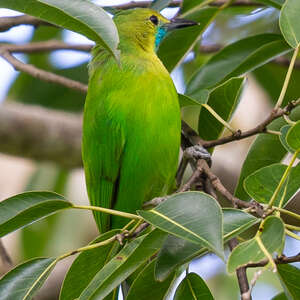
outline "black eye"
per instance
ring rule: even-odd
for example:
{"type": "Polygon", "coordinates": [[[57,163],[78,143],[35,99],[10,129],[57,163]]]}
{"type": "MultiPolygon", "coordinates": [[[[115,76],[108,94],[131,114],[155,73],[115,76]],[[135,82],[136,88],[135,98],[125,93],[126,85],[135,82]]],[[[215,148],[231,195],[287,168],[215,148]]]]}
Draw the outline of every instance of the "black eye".
{"type": "Polygon", "coordinates": [[[158,20],[157,16],[153,15],[149,18],[150,20],[154,25],[158,25],[158,20]]]}

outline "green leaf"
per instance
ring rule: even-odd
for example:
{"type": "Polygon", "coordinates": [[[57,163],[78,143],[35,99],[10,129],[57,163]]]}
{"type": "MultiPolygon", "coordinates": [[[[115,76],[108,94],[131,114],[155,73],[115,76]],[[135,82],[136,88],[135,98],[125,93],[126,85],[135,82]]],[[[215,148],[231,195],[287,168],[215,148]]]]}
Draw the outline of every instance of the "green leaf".
{"type": "Polygon", "coordinates": [[[146,235],[145,235],[134,240],[129,243],[111,260],[96,274],[91,282],[81,294],[78,299],[82,300],[91,299],[102,299],[110,293],[115,288],[129,276],[140,266],[157,252],[160,248],[163,242],[166,237],[165,233],[157,229],[155,230],[146,235]]]}
{"type": "MultiPolygon", "coordinates": [[[[112,243],[96,248],[82,252],[79,254],[72,264],[64,280],[60,295],[60,299],[65,300],[72,300],[78,298],[83,291],[92,280],[93,278],[106,263],[115,255],[119,248],[119,244],[116,240],[116,242],[112,243]]],[[[94,240],[91,244],[97,243],[106,240],[119,233],[121,230],[111,230],[111,231],[104,233],[94,240]]]]}
{"type": "Polygon", "coordinates": [[[198,101],[192,98],[182,94],[178,94],[178,96],[180,107],[191,106],[195,106],[195,105],[197,106],[202,104],[198,101]]]}
{"type": "Polygon", "coordinates": [[[300,42],[300,25],[299,20],[300,2],[297,0],[286,0],[282,7],[279,22],[280,28],[283,35],[285,39],[291,47],[296,48],[299,46],[300,42]]]}
{"type": "Polygon", "coordinates": [[[184,0],[182,4],[181,10],[180,11],[181,15],[184,14],[184,15],[191,12],[192,11],[196,11],[198,8],[203,6],[203,2],[207,0],[184,0]]]}
{"type": "Polygon", "coordinates": [[[179,193],[169,197],[168,199],[158,206],[148,211],[138,211],[138,214],[143,217],[146,221],[167,232],[179,237],[208,248],[222,258],[223,258],[222,225],[222,214],[221,209],[217,201],[212,197],[202,192],[186,192],[184,193],[179,193]]]}
{"type": "Polygon", "coordinates": [[[143,270],[138,276],[133,283],[125,300],[135,300],[140,299],[138,300],[159,299],[164,299],[168,293],[176,276],[172,274],[162,282],[155,280],[154,274],[154,270],[156,262],[156,259],[155,259],[143,269],[143,270]]]}
{"type": "MultiPolygon", "coordinates": [[[[250,262],[255,263],[265,258],[265,254],[260,248],[255,238],[254,238],[242,243],[235,247],[228,258],[227,269],[229,273],[233,273],[239,267],[245,265],[250,262]]],[[[269,253],[272,254],[277,251],[277,252],[281,252],[284,242],[285,236],[285,232],[284,225],[281,219],[277,217],[273,216],[268,216],[263,222],[263,229],[262,233],[259,233],[262,242],[269,253]]]]}
{"type": "MultiPolygon", "coordinates": [[[[254,199],[259,202],[264,203],[269,203],[269,202],[277,187],[287,167],[286,165],[278,164],[275,164],[262,168],[258,170],[246,178],[244,182],[244,187],[248,194],[254,199]]],[[[286,193],[283,202],[282,206],[284,207],[297,191],[299,189],[300,175],[300,165],[295,166],[297,167],[292,168],[286,184],[286,193]]],[[[284,186],[280,191],[275,201],[274,205],[277,207],[283,195],[284,190],[284,186]]]]}
{"type": "Polygon", "coordinates": [[[52,192],[42,192],[28,192],[16,195],[1,202],[0,203],[0,237],[5,235],[42,218],[63,209],[71,208],[72,204],[66,201],[63,196],[52,192]]]}
{"type": "MultiPolygon", "coordinates": [[[[210,94],[207,103],[224,121],[229,121],[239,102],[241,94],[245,80],[244,78],[234,78],[236,77],[230,79],[213,90],[210,94]]],[[[213,115],[206,109],[202,108],[199,115],[198,130],[200,137],[206,140],[210,140],[217,139],[221,134],[225,126],[218,121],[217,121],[213,115]]]]}
{"type": "Polygon", "coordinates": [[[103,9],[89,1],[85,0],[74,0],[70,1],[66,0],[26,0],[26,6],[23,0],[1,0],[1,7],[15,10],[34,16],[50,23],[82,34],[99,44],[103,45],[118,61],[119,57],[119,52],[117,48],[119,42],[118,31],[113,21],[103,9]]]}
{"type": "Polygon", "coordinates": [[[51,272],[55,265],[55,258],[38,258],[26,262],[20,265],[13,269],[2,277],[0,281],[0,300],[27,300],[32,299],[35,292],[37,292],[51,272]]]}
{"type": "Polygon", "coordinates": [[[192,26],[181,29],[175,30],[167,35],[162,41],[158,49],[157,53],[159,57],[169,72],[170,72],[177,66],[182,62],[185,57],[192,49],[197,42],[208,25],[214,17],[219,10],[216,8],[206,8],[197,12],[197,14],[185,16],[186,18],[201,23],[196,26],[192,26]],[[180,45],[180,47],[177,46],[180,45]]]}
{"type": "MultiPolygon", "coordinates": [[[[165,241],[159,253],[155,271],[155,275],[158,280],[164,280],[175,270],[180,266],[190,261],[194,258],[207,252],[207,249],[199,246],[195,244],[172,235],[169,235],[165,241]]],[[[240,234],[258,222],[260,221],[253,216],[240,210],[229,208],[223,208],[223,214],[224,240],[225,242],[235,236],[240,234]]]]}
{"type": "Polygon", "coordinates": [[[290,128],[288,132],[286,137],[286,141],[289,146],[290,147],[295,151],[300,151],[300,121],[297,122],[297,123],[290,128]]]}
{"type": "Polygon", "coordinates": [[[289,130],[292,126],[290,125],[286,125],[284,126],[280,129],[280,131],[281,135],[279,137],[280,141],[286,150],[291,153],[292,153],[296,152],[290,147],[289,146],[286,141],[286,137],[289,130]]]}
{"type": "Polygon", "coordinates": [[[182,281],[178,287],[175,294],[174,299],[175,300],[189,299],[198,300],[214,300],[214,299],[210,291],[205,282],[200,276],[195,273],[189,273],[182,281]]]}
{"type": "Polygon", "coordinates": [[[280,10],[284,2],[284,0],[258,0],[255,2],[261,3],[272,6],[280,10]]]}
{"type": "MultiPolygon", "coordinates": [[[[286,150],[281,144],[279,140],[278,136],[273,135],[269,134],[260,134],[254,141],[251,146],[249,150],[241,171],[237,187],[236,186],[235,195],[239,198],[245,200],[250,200],[250,197],[244,189],[243,183],[246,177],[253,173],[257,170],[263,167],[276,163],[280,162],[286,154],[286,150]],[[276,149],[276,151],[273,150],[276,149]]],[[[274,130],[279,130],[284,123],[282,119],[278,119],[274,121],[268,128],[274,130]]]]}
{"type": "Polygon", "coordinates": [[[216,54],[204,65],[196,72],[189,82],[187,86],[186,94],[199,100],[199,92],[201,95],[201,90],[207,89],[211,89],[232,77],[238,77],[257,68],[278,56],[288,52],[291,50],[288,44],[286,43],[281,35],[271,34],[260,34],[240,40],[227,46],[216,54]]]}
{"type": "Polygon", "coordinates": [[[173,0],[154,0],[151,5],[150,7],[154,10],[159,11],[160,11],[169,5],[172,1],[173,0]]]}
{"type": "Polygon", "coordinates": [[[279,293],[281,294],[278,294],[274,297],[270,300],[289,300],[284,293],[279,293]]]}
{"type": "Polygon", "coordinates": [[[281,282],[283,286],[288,299],[300,299],[300,289],[299,285],[300,271],[298,268],[292,265],[288,264],[279,264],[278,266],[277,264],[278,274],[281,282]]]}

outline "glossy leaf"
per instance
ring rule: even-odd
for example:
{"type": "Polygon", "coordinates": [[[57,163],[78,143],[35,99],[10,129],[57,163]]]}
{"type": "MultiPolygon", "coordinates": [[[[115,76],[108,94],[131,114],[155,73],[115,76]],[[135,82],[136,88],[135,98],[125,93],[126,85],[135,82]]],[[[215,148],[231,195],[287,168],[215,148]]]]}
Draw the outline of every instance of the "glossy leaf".
{"type": "Polygon", "coordinates": [[[197,106],[202,104],[198,101],[192,98],[182,94],[178,94],[178,96],[180,107],[191,106],[195,106],[195,105],[197,106]]]}
{"type": "Polygon", "coordinates": [[[300,270],[296,267],[292,265],[288,264],[279,264],[277,267],[280,280],[284,288],[285,292],[289,299],[300,299],[300,289],[299,282],[300,274],[300,270]]]}
{"type": "Polygon", "coordinates": [[[207,8],[197,12],[197,14],[193,15],[188,15],[184,17],[200,23],[199,25],[187,27],[182,29],[175,30],[166,36],[162,41],[158,49],[157,53],[159,57],[165,66],[168,70],[170,72],[177,66],[182,62],[186,55],[190,52],[201,36],[203,32],[214,17],[218,10],[217,8],[207,8]],[[177,46],[180,45],[180,47],[177,46]]]}
{"type": "Polygon", "coordinates": [[[290,147],[295,151],[300,151],[300,121],[297,122],[297,123],[290,128],[288,132],[286,137],[286,141],[289,146],[290,147]]]}
{"type": "Polygon", "coordinates": [[[150,7],[154,10],[160,11],[169,5],[172,1],[173,0],[154,0],[151,5],[150,7]]]}
{"type": "Polygon", "coordinates": [[[0,300],[29,300],[33,298],[35,292],[37,292],[51,272],[55,265],[55,258],[38,258],[26,262],[20,265],[13,269],[2,277],[0,281],[0,300]]]}
{"type": "Polygon", "coordinates": [[[16,195],[5,200],[0,203],[0,237],[5,235],[42,218],[63,209],[71,208],[72,204],[68,202],[60,195],[55,193],[49,192],[44,192],[28,192],[16,195]]]}
{"type": "Polygon", "coordinates": [[[114,55],[118,60],[119,56],[119,52],[117,48],[119,41],[117,29],[113,21],[102,8],[87,0],[74,0],[70,1],[66,0],[26,0],[26,6],[23,0],[17,0],[13,1],[9,0],[1,0],[1,7],[15,10],[34,16],[50,23],[79,33],[84,35],[98,44],[102,45],[114,55]]]}
{"type": "Polygon", "coordinates": [[[181,10],[180,11],[181,15],[185,15],[186,14],[196,10],[202,7],[204,2],[207,0],[184,0],[182,4],[181,10]]]}
{"type": "Polygon", "coordinates": [[[231,44],[220,51],[215,55],[204,65],[196,72],[189,82],[187,86],[186,94],[199,100],[199,93],[201,96],[201,91],[207,89],[211,89],[232,77],[237,77],[253,70],[266,63],[277,56],[288,52],[291,50],[288,44],[284,40],[282,36],[274,34],[262,34],[254,36],[248,37],[231,44]]]}
{"type": "MultiPolygon", "coordinates": [[[[259,246],[255,238],[254,238],[242,243],[235,247],[228,258],[227,269],[229,273],[233,273],[237,268],[242,266],[250,262],[255,263],[265,258],[265,254],[264,253],[259,246]]],[[[268,216],[263,222],[263,230],[260,236],[262,242],[269,253],[272,254],[276,252],[280,253],[284,244],[285,234],[284,224],[280,218],[273,216],[268,216]]]]}
{"type": "Polygon", "coordinates": [[[159,299],[165,299],[165,298],[169,291],[172,283],[175,280],[176,276],[172,274],[162,282],[156,281],[154,275],[154,271],[156,260],[154,260],[149,264],[148,264],[138,276],[133,283],[125,300],[133,300],[140,299],[138,300],[159,299]]]}
{"type": "Polygon", "coordinates": [[[205,282],[200,276],[195,273],[189,273],[181,282],[178,287],[175,294],[174,299],[175,300],[189,299],[198,300],[214,300],[214,299],[210,291],[205,282]]]}
{"type": "MultiPolygon", "coordinates": [[[[229,121],[239,102],[241,94],[245,80],[244,78],[231,78],[223,84],[214,89],[210,94],[207,103],[224,121],[229,121]]],[[[215,118],[208,110],[203,107],[200,111],[199,117],[198,128],[198,132],[201,138],[205,140],[210,140],[217,139],[221,134],[225,126],[215,119],[215,118]]]]}
{"type": "MultiPolygon", "coordinates": [[[[155,275],[158,280],[163,280],[166,278],[175,270],[180,266],[192,260],[192,259],[205,253],[207,253],[207,249],[199,246],[195,244],[172,235],[169,235],[165,241],[159,253],[155,271],[155,275]]],[[[223,208],[223,216],[224,240],[225,242],[235,236],[240,234],[258,222],[260,221],[253,216],[240,210],[228,208],[223,208]]]]}
{"type": "Polygon", "coordinates": [[[202,192],[186,192],[184,193],[179,193],[169,197],[168,199],[158,206],[148,211],[138,211],[138,214],[144,218],[148,222],[162,230],[189,241],[206,247],[218,255],[223,258],[222,225],[222,214],[221,209],[217,201],[209,195],[202,192]]]}
{"type": "MultiPolygon", "coordinates": [[[[257,201],[263,203],[269,203],[269,202],[279,183],[287,167],[286,165],[278,164],[274,164],[258,170],[249,176],[245,179],[244,184],[245,189],[250,196],[257,201]]],[[[292,168],[288,178],[286,188],[286,194],[285,194],[282,206],[285,206],[287,203],[297,191],[299,189],[300,175],[300,165],[292,168]]],[[[279,203],[283,195],[284,188],[282,188],[277,197],[274,204],[276,207],[279,203]]]]}
{"type": "Polygon", "coordinates": [[[157,229],[148,234],[138,238],[130,242],[111,260],[96,274],[91,282],[81,294],[78,299],[82,300],[91,299],[102,299],[106,296],[146,261],[156,253],[160,248],[163,242],[166,237],[165,233],[157,229]]]}
{"type": "Polygon", "coordinates": [[[278,294],[274,297],[270,300],[290,300],[286,297],[285,293],[282,293],[278,294]]]}
{"type": "MultiPolygon", "coordinates": [[[[235,195],[239,198],[245,200],[250,200],[250,197],[244,189],[243,183],[246,177],[253,173],[257,170],[261,168],[281,161],[287,152],[280,142],[278,136],[264,134],[260,134],[254,141],[251,146],[249,150],[241,171],[237,187],[236,186],[235,195]],[[276,151],[273,150],[276,149],[276,151]]],[[[279,130],[283,126],[284,122],[280,119],[271,122],[273,123],[267,128],[274,130],[279,130]]]]}
{"type": "MultiPolygon", "coordinates": [[[[99,271],[116,253],[119,248],[119,244],[116,240],[116,242],[105,245],[100,247],[85,251],[79,254],[72,264],[64,280],[60,295],[60,299],[65,300],[72,300],[78,298],[82,292],[87,286],[93,278],[99,271]]],[[[101,235],[90,244],[92,244],[100,242],[106,240],[119,233],[119,230],[112,230],[101,235]]]]}
{"type": "Polygon", "coordinates": [[[291,47],[296,48],[299,46],[300,42],[300,30],[299,17],[300,5],[300,1],[296,0],[286,0],[282,7],[279,22],[280,28],[283,35],[285,39],[291,47]]]}
{"type": "Polygon", "coordinates": [[[280,141],[287,151],[291,153],[292,153],[296,152],[287,144],[286,139],[287,134],[289,130],[292,126],[290,125],[286,125],[284,126],[280,129],[280,131],[281,135],[279,136],[280,140],[280,141]]]}

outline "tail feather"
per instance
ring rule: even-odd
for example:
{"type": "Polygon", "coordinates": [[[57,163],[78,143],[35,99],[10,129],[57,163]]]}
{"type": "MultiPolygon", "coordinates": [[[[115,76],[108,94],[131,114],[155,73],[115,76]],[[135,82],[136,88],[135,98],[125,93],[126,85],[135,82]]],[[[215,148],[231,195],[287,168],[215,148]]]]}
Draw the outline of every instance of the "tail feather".
{"type": "MultiPolygon", "coordinates": [[[[103,179],[98,183],[96,188],[94,187],[92,194],[89,195],[91,205],[96,206],[98,206],[106,208],[111,208],[112,201],[114,190],[114,183],[108,180],[103,179]]],[[[102,233],[108,231],[110,228],[110,215],[105,213],[94,211],[93,210],[94,217],[98,228],[101,234],[102,233]]]]}

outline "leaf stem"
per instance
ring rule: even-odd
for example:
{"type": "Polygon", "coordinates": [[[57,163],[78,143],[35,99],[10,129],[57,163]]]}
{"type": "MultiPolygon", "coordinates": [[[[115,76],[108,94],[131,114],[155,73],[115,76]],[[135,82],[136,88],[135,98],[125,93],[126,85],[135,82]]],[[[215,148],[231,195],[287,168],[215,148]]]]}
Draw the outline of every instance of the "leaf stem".
{"type": "Polygon", "coordinates": [[[257,235],[256,234],[255,239],[258,244],[260,248],[268,259],[272,267],[274,272],[278,271],[277,270],[277,268],[272,256],[265,247],[259,235],[257,235]]]}
{"type": "Polygon", "coordinates": [[[142,220],[142,217],[139,216],[134,214],[123,212],[111,209],[95,206],[89,206],[77,205],[73,205],[73,208],[77,209],[81,209],[88,210],[97,211],[110,214],[113,215],[119,216],[131,219],[140,220],[142,220]]]}
{"type": "Polygon", "coordinates": [[[273,206],[274,209],[280,212],[285,214],[290,215],[290,216],[300,220],[300,215],[295,213],[282,208],[277,207],[273,206]]]}
{"type": "Polygon", "coordinates": [[[283,101],[286,93],[287,89],[291,76],[295,63],[299,50],[300,46],[299,44],[298,47],[295,49],[291,60],[289,66],[285,79],[280,95],[277,102],[275,106],[275,110],[281,107],[283,101]]]}
{"type": "Polygon", "coordinates": [[[298,231],[300,232],[300,227],[298,226],[291,225],[289,224],[285,224],[285,227],[288,229],[298,231]]]}
{"type": "Polygon", "coordinates": [[[298,240],[300,240],[300,236],[299,236],[296,234],[287,229],[285,229],[285,233],[289,236],[298,240]]]}
{"type": "Polygon", "coordinates": [[[202,106],[208,110],[214,117],[215,118],[222,124],[233,134],[237,133],[236,132],[236,130],[232,127],[218,114],[207,104],[201,104],[201,106],[202,106]]]}
{"type": "Polygon", "coordinates": [[[298,154],[299,154],[299,151],[296,151],[293,155],[293,156],[281,179],[272,196],[268,204],[268,208],[271,208],[273,205],[279,192],[285,181],[296,159],[298,154]]]}

